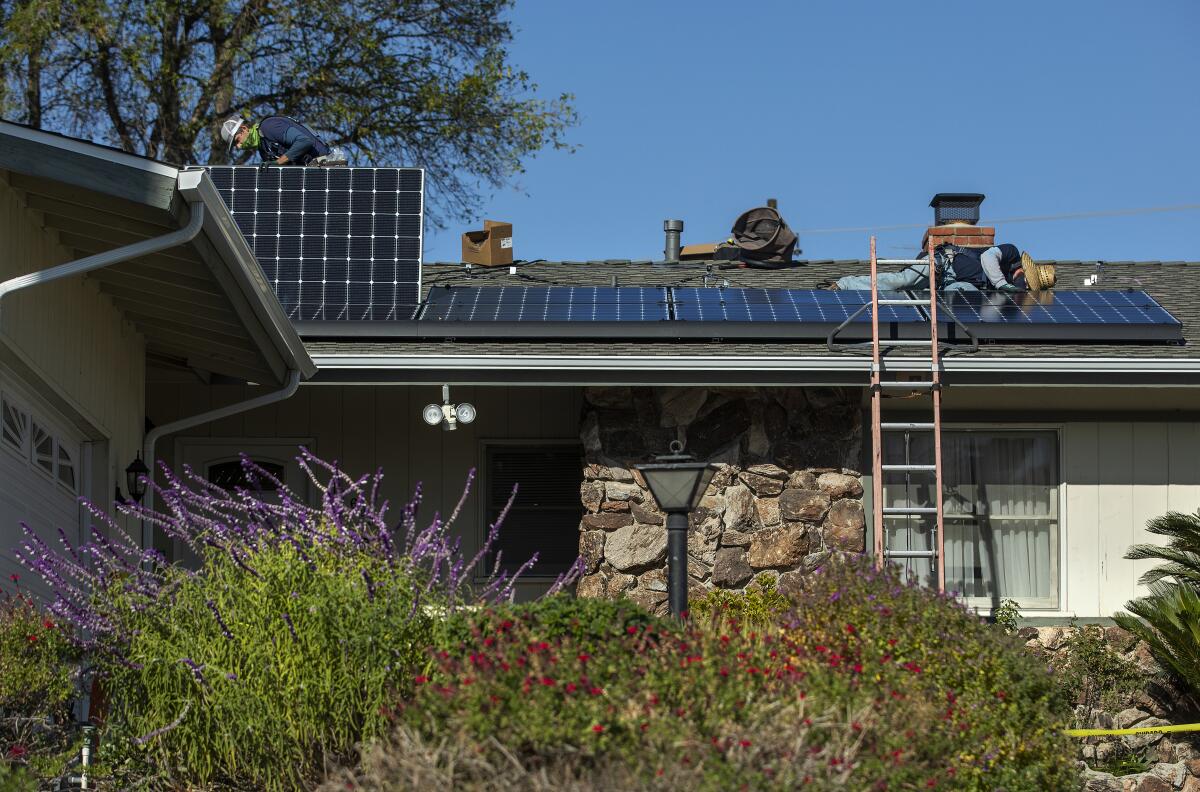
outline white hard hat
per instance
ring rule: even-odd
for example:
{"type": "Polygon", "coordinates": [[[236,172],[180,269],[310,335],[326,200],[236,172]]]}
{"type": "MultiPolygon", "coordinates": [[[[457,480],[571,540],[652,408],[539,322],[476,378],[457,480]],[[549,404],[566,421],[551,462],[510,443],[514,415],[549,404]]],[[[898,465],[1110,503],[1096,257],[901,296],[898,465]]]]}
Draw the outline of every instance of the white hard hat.
{"type": "Polygon", "coordinates": [[[231,117],[222,124],[221,131],[221,136],[223,140],[229,144],[229,150],[233,145],[235,137],[238,131],[245,123],[243,119],[239,117],[231,117]]]}

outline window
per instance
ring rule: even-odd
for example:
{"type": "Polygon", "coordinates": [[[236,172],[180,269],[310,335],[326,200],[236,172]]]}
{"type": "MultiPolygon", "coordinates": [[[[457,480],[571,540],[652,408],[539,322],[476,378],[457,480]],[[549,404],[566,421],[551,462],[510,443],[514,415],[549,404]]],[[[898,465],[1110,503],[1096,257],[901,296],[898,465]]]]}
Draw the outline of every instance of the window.
{"type": "Polygon", "coordinates": [[[35,421],[33,425],[32,438],[32,458],[34,465],[49,475],[54,476],[55,468],[54,437],[48,430],[35,421]]]}
{"type": "MultiPolygon", "coordinates": [[[[262,477],[250,479],[240,458],[210,465],[208,469],[208,478],[209,482],[231,492],[237,488],[243,488],[255,493],[277,492],[278,486],[273,480],[262,477]]],[[[254,463],[279,481],[284,481],[285,472],[283,464],[264,460],[254,459],[254,463]]]]}
{"type": "Polygon", "coordinates": [[[75,465],[74,460],[68,448],[64,445],[60,444],[57,449],[57,477],[59,482],[71,490],[75,492],[77,483],[75,465]]]}
{"type": "Polygon", "coordinates": [[[17,454],[27,463],[74,493],[79,487],[76,462],[79,446],[65,441],[43,422],[12,401],[7,393],[0,396],[0,445],[17,454]]]}
{"type": "Polygon", "coordinates": [[[0,424],[0,435],[5,443],[12,449],[22,454],[26,453],[30,427],[30,418],[28,414],[19,408],[6,398],[2,398],[2,424],[0,424]]]}
{"type": "Polygon", "coordinates": [[[583,511],[580,495],[582,480],[582,450],[575,444],[557,445],[486,445],[485,492],[486,503],[484,531],[497,520],[516,484],[519,491],[500,530],[496,550],[501,551],[501,568],[512,572],[537,552],[539,558],[528,574],[554,576],[566,571],[579,555],[579,524],[583,511]]]}
{"type": "MultiPolygon", "coordinates": [[[[1052,431],[944,430],[942,434],[946,571],[946,590],[958,592],[970,605],[993,608],[1003,599],[1014,599],[1023,608],[1057,608],[1059,603],[1059,501],[1058,436],[1052,431]]],[[[933,472],[889,472],[884,475],[884,506],[891,507],[934,505],[933,472]]],[[[884,518],[890,549],[932,550],[934,520],[932,515],[903,515],[884,518]]],[[[928,431],[885,435],[884,462],[890,464],[930,464],[933,460],[932,438],[928,431]]],[[[907,575],[932,585],[931,563],[926,559],[908,559],[903,562],[907,575]]]]}

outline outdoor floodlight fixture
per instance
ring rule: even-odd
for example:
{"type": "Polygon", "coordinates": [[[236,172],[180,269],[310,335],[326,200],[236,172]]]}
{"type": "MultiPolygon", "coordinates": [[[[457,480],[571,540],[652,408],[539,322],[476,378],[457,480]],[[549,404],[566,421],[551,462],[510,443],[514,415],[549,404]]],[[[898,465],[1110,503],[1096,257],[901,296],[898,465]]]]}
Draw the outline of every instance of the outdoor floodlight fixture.
{"type": "Polygon", "coordinates": [[[422,411],[422,419],[431,426],[443,425],[444,430],[451,431],[456,430],[459,423],[468,424],[475,420],[477,413],[473,405],[465,402],[455,405],[450,402],[449,385],[442,385],[443,404],[434,404],[426,405],[422,411]]]}
{"type": "Polygon", "coordinates": [[[706,462],[697,462],[689,455],[683,453],[683,444],[676,439],[670,443],[670,454],[657,456],[653,463],[635,466],[641,473],[659,508],[667,514],[666,524],[668,535],[668,586],[670,610],[673,616],[682,617],[687,611],[687,545],[688,513],[697,507],[716,470],[706,462]]]}
{"type": "Polygon", "coordinates": [[[127,489],[130,500],[140,504],[145,495],[147,488],[146,476],[150,471],[139,452],[133,462],[125,469],[127,489]]]}

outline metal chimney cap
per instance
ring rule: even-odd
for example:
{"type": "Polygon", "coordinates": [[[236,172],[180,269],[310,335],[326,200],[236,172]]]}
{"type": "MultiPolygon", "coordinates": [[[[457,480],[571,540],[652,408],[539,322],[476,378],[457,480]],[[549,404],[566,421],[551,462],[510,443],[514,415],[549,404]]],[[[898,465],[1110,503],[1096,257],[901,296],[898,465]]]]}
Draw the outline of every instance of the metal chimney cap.
{"type": "Polygon", "coordinates": [[[684,228],[684,221],[677,219],[664,220],[664,231],[674,231],[681,232],[684,228]]]}
{"type": "Polygon", "coordinates": [[[959,224],[974,225],[978,222],[980,214],[979,208],[986,196],[978,193],[937,193],[929,204],[935,211],[934,223],[938,226],[950,224],[959,224]]]}
{"type": "Polygon", "coordinates": [[[934,196],[929,205],[931,207],[936,208],[941,205],[948,204],[958,205],[967,204],[973,204],[977,206],[985,200],[986,195],[977,193],[939,193],[934,196]]]}

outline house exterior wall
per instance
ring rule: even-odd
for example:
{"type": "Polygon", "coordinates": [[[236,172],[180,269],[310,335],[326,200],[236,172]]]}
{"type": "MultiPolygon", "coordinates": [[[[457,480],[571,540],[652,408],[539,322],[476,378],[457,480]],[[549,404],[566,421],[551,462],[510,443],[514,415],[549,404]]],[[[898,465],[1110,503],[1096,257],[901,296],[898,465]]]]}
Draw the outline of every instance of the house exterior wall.
{"type": "MultiPolygon", "coordinates": [[[[0,307],[0,359],[13,375],[61,414],[93,446],[90,476],[91,489],[82,493],[102,502],[110,499],[115,480],[123,483],[123,470],[140,447],[144,427],[145,351],[143,338],[91,279],[74,277],[9,294],[0,307]]],[[[18,193],[0,176],[0,279],[7,279],[78,258],[72,251],[58,243],[55,233],[42,227],[39,213],[25,208],[18,193]]]]}
{"type": "MultiPolygon", "coordinates": [[[[582,389],[570,387],[485,387],[451,386],[451,399],[473,403],[479,412],[476,421],[451,432],[424,424],[420,414],[426,404],[441,401],[440,387],[305,385],[289,400],[188,430],[159,441],[159,456],[177,469],[185,450],[202,440],[225,452],[232,448],[252,453],[258,448],[285,439],[283,455],[294,457],[296,441],[306,442],[314,453],[326,460],[337,460],[346,471],[360,475],[382,467],[385,474],[383,492],[398,520],[400,507],[408,502],[418,481],[424,490],[421,512],[428,521],[436,510],[448,515],[460,498],[469,470],[482,467],[484,443],[494,440],[577,442],[582,389]]],[[[253,397],[259,389],[246,386],[155,383],[149,387],[148,415],[157,425],[253,397]]],[[[469,553],[476,549],[484,522],[478,485],[474,488],[456,525],[469,553]]],[[[563,530],[575,531],[573,523],[563,530]]]]}

